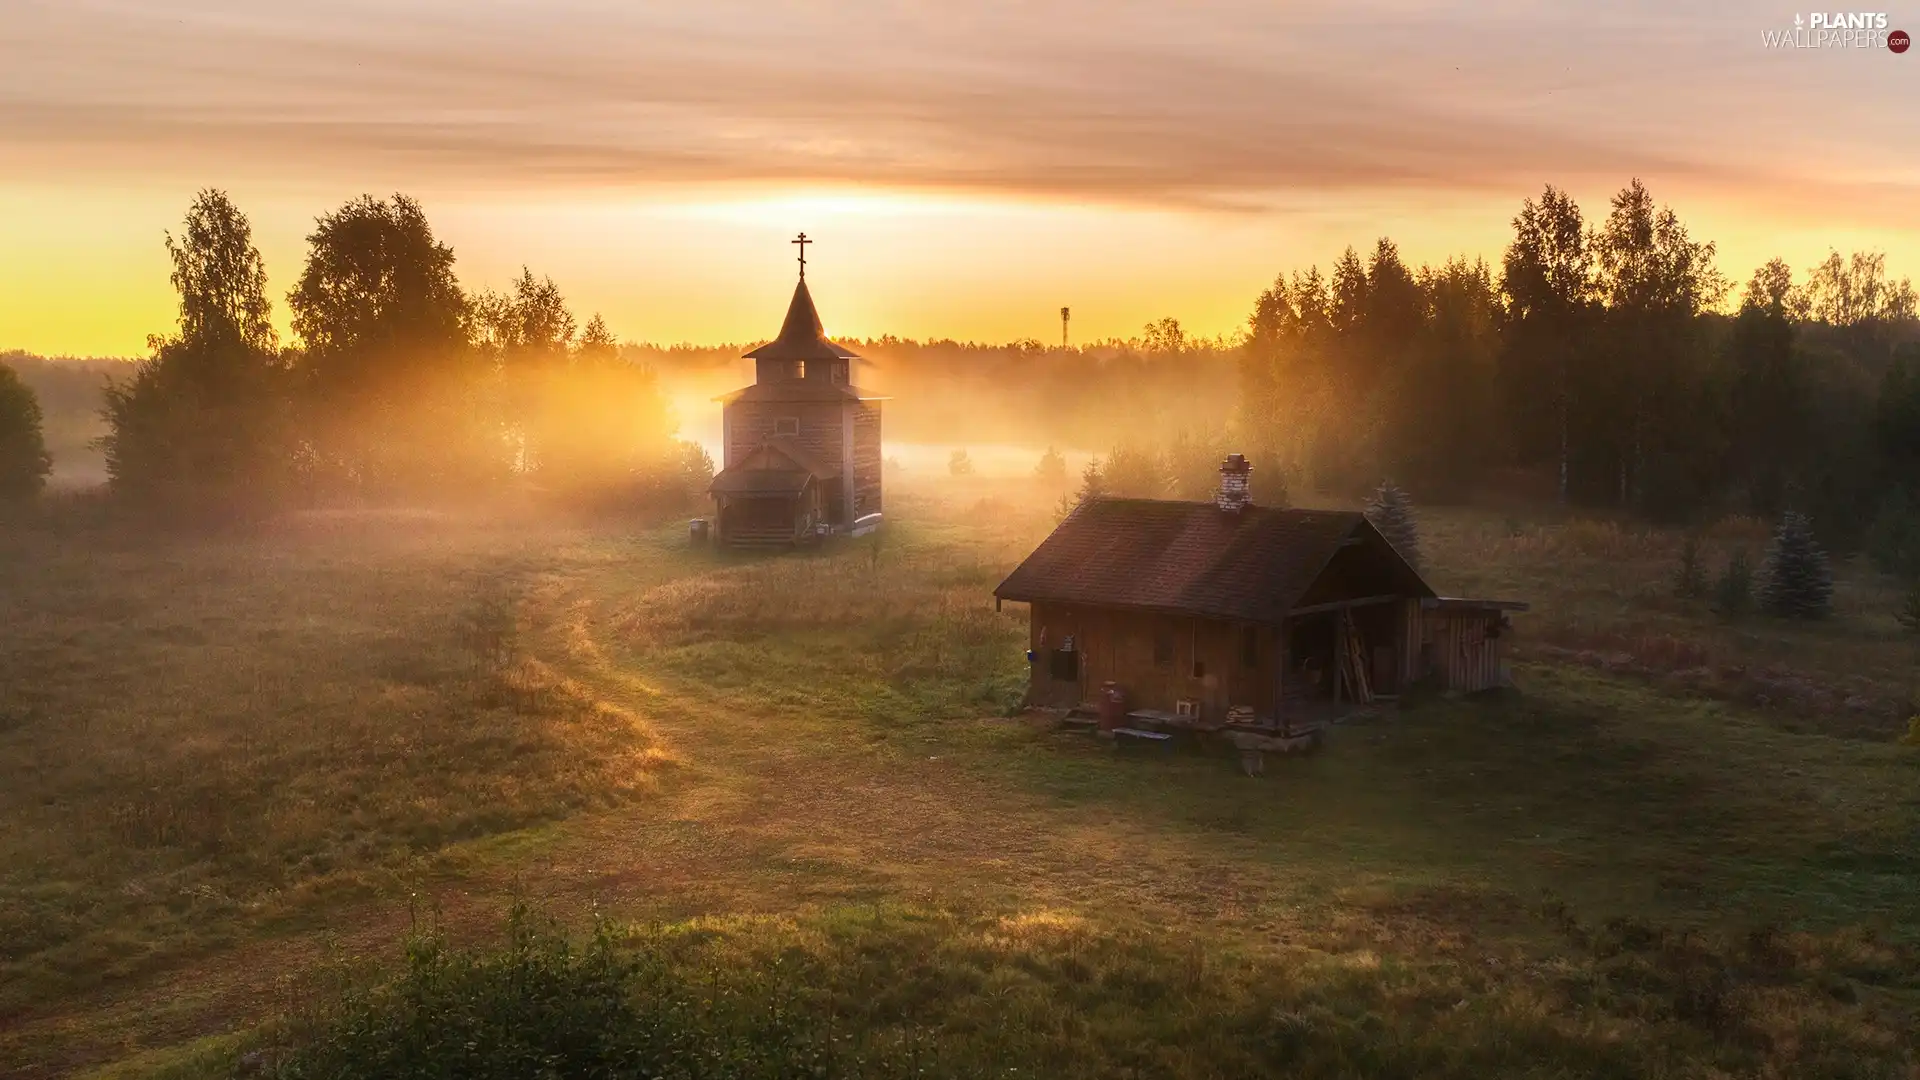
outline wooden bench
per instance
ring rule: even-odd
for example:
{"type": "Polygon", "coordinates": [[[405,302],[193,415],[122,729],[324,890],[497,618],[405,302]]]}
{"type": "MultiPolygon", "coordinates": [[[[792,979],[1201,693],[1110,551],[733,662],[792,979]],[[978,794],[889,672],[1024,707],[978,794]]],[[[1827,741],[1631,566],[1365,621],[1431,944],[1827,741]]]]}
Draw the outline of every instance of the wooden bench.
{"type": "Polygon", "coordinates": [[[1117,748],[1132,746],[1163,748],[1172,746],[1172,733],[1151,731],[1136,728],[1124,727],[1113,729],[1112,733],[1117,748]]]}
{"type": "Polygon", "coordinates": [[[1140,724],[1147,730],[1165,730],[1207,732],[1217,730],[1222,726],[1219,721],[1210,721],[1199,715],[1184,715],[1149,709],[1139,709],[1127,712],[1127,719],[1140,724]]]}

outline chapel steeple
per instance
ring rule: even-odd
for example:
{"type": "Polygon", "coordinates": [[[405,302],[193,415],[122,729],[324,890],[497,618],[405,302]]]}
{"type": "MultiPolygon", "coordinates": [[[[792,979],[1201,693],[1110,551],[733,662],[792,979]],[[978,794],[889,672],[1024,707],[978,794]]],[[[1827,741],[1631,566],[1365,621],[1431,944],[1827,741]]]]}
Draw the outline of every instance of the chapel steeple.
{"type": "Polygon", "coordinates": [[[805,278],[804,244],[814,243],[802,232],[793,243],[801,245],[799,279],[779,334],[774,340],[744,355],[756,361],[756,382],[763,383],[796,378],[819,379],[844,385],[852,383],[850,364],[859,356],[827,338],[805,278]]]}

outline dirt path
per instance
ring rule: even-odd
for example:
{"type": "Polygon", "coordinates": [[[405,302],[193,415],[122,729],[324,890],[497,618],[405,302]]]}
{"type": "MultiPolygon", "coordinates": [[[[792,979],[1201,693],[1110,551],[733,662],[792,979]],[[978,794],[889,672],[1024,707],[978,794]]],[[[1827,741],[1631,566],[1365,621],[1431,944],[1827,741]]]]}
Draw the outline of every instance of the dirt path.
{"type": "MultiPolygon", "coordinates": [[[[714,914],[795,914],[833,904],[890,901],[1015,912],[1091,906],[1191,920],[1196,912],[1250,921],[1276,933],[1276,873],[1231,839],[1171,840],[1164,829],[1050,801],[943,754],[926,757],[795,739],[789,716],[745,713],[694,689],[677,689],[622,664],[582,579],[549,578],[530,596],[533,655],[592,693],[641,719],[677,760],[656,795],[612,812],[574,818],[550,830],[525,854],[452,860],[426,883],[424,901],[455,935],[491,933],[513,897],[523,896],[560,918],[576,918],[593,909],[629,919],[676,918],[714,914]]],[[[262,1021],[315,994],[310,973],[333,957],[390,957],[412,923],[403,901],[326,911],[323,929],[259,938],[19,1019],[0,1039],[0,1059],[14,1076],[55,1076],[262,1021]]]]}
{"type": "Polygon", "coordinates": [[[590,605],[559,596],[548,601],[576,618],[557,620],[541,651],[544,658],[599,697],[643,716],[682,765],[661,798],[628,811],[574,823],[566,840],[534,861],[557,897],[592,894],[604,905],[705,912],[716,898],[732,911],[791,910],[816,902],[872,897],[1026,906],[1084,906],[1090,899],[1135,910],[1232,911],[1277,886],[1277,872],[1253,858],[1252,842],[1170,835],[1162,827],[1052,800],[994,777],[956,754],[910,756],[896,749],[809,740],[792,734],[792,717],[747,711],[624,668],[598,628],[577,619],[590,605]]]}

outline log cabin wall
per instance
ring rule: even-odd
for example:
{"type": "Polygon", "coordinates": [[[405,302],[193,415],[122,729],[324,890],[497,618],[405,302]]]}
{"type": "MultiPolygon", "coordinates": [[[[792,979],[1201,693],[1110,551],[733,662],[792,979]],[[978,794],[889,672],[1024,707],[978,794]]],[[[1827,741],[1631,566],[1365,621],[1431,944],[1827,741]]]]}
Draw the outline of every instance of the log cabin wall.
{"type": "Polygon", "coordinates": [[[1427,628],[1419,600],[1415,597],[1398,601],[1398,616],[1400,621],[1401,671],[1401,685],[1405,688],[1426,675],[1423,661],[1425,644],[1427,640],[1427,628]]]}
{"type": "Polygon", "coordinates": [[[1035,653],[1030,680],[1031,703],[1062,708],[1093,701],[1103,682],[1112,681],[1125,690],[1129,707],[1173,712],[1182,698],[1198,701],[1206,718],[1222,721],[1231,705],[1247,705],[1264,715],[1271,714],[1279,687],[1280,630],[1276,627],[1112,609],[1067,607],[1036,603],[1030,610],[1030,648],[1035,653]],[[1057,677],[1055,653],[1069,636],[1074,640],[1076,677],[1070,682],[1057,677]]]}
{"type": "Polygon", "coordinates": [[[1468,692],[1490,689],[1504,684],[1507,633],[1499,628],[1502,618],[1498,611],[1470,609],[1445,609],[1424,612],[1423,628],[1431,670],[1444,689],[1468,692]]]}
{"type": "Polygon", "coordinates": [[[852,414],[852,433],[851,467],[853,496],[852,519],[882,511],[882,485],[884,467],[882,441],[881,403],[877,401],[851,403],[847,407],[852,414]]]}
{"type": "Polygon", "coordinates": [[[844,470],[847,454],[844,432],[844,405],[840,402],[739,401],[726,406],[724,414],[725,439],[723,468],[733,466],[770,438],[780,434],[779,423],[783,418],[798,421],[798,435],[792,436],[798,444],[824,461],[844,470]]]}

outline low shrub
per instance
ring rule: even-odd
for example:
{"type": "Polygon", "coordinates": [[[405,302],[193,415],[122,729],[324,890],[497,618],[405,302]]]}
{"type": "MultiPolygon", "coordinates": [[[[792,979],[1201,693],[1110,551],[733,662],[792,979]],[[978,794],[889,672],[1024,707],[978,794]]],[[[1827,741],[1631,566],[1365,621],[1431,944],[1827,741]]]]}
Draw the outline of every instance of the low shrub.
{"type": "Polygon", "coordinates": [[[505,946],[491,949],[455,949],[440,932],[423,933],[408,944],[404,971],[387,985],[350,992],[330,1009],[295,1022],[290,1048],[263,1070],[278,1080],[402,1080],[455,1077],[467,1080],[566,1078],[677,1080],[780,1078],[834,1074],[832,1040],[801,1029],[779,987],[744,993],[716,981],[701,984],[673,971],[654,953],[624,949],[609,925],[601,923],[584,943],[577,943],[518,904],[510,915],[505,946]]]}

